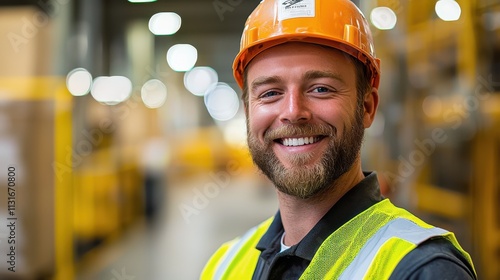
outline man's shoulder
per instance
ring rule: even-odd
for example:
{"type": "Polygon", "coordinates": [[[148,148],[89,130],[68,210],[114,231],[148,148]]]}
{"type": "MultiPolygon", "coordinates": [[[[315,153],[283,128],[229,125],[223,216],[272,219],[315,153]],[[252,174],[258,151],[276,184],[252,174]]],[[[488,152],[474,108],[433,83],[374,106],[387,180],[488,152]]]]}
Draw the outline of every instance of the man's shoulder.
{"type": "Polygon", "coordinates": [[[452,279],[476,279],[473,269],[467,260],[455,246],[450,241],[443,237],[438,237],[426,241],[410,252],[401,260],[395,269],[390,279],[452,279]]]}

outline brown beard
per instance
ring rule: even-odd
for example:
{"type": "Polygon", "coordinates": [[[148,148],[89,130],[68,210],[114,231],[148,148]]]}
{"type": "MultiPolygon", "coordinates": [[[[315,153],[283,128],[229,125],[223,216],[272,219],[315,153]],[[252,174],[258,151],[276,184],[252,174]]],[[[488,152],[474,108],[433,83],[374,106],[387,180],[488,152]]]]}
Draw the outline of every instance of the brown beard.
{"type": "Polygon", "coordinates": [[[277,189],[282,192],[299,198],[306,199],[322,193],[334,187],[334,182],[341,176],[350,169],[358,157],[360,151],[364,133],[363,116],[363,108],[358,103],[358,108],[350,128],[344,126],[344,133],[342,137],[338,137],[336,127],[328,125],[315,125],[311,124],[301,125],[286,125],[266,132],[264,136],[264,143],[260,143],[256,136],[250,132],[247,118],[247,130],[249,131],[247,136],[249,148],[254,162],[259,168],[274,184],[277,189]],[[311,158],[313,154],[301,154],[288,158],[293,166],[287,169],[280,161],[272,149],[273,139],[305,135],[319,135],[326,136],[329,140],[328,147],[320,161],[310,166],[305,165],[311,158]]]}

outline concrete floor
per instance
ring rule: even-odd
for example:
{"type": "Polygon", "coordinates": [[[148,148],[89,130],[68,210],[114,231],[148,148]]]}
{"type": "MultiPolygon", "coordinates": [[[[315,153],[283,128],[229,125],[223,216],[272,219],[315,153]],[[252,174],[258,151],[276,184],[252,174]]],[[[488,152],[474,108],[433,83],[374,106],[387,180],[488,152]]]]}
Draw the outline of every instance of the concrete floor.
{"type": "Polygon", "coordinates": [[[273,188],[256,176],[247,174],[242,176],[221,178],[202,176],[174,183],[167,187],[164,193],[164,206],[157,220],[153,224],[140,223],[128,231],[116,241],[97,250],[77,275],[77,280],[116,280],[197,279],[207,260],[220,244],[242,234],[248,229],[274,214],[277,209],[277,202],[273,188]]]}

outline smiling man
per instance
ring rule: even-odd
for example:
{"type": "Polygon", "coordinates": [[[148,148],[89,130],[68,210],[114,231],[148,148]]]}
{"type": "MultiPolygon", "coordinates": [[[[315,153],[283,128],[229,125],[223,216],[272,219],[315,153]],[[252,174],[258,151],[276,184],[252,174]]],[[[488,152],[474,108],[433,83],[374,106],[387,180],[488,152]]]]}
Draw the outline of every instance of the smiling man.
{"type": "Polygon", "coordinates": [[[370,127],[376,114],[379,97],[380,62],[375,56],[371,34],[365,18],[350,0],[304,0],[300,1],[264,0],[247,19],[241,42],[241,49],[234,62],[234,77],[242,89],[248,130],[248,143],[254,162],[276,187],[279,203],[278,213],[238,238],[223,245],[211,258],[201,275],[202,279],[475,279],[476,275],[469,255],[460,246],[453,233],[427,224],[407,211],[397,207],[381,196],[377,176],[374,172],[363,172],[361,168],[360,151],[365,127],[370,127]]]}

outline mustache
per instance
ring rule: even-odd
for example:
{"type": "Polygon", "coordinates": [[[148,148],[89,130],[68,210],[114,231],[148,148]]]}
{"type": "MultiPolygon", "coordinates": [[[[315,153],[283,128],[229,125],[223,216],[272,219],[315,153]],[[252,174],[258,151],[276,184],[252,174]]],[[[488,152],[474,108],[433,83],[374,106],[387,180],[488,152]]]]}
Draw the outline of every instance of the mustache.
{"type": "Polygon", "coordinates": [[[318,136],[335,137],[337,134],[337,128],[333,126],[324,124],[306,124],[302,125],[286,125],[275,128],[267,131],[264,136],[264,141],[269,142],[282,138],[303,137],[314,136],[318,136]]]}

